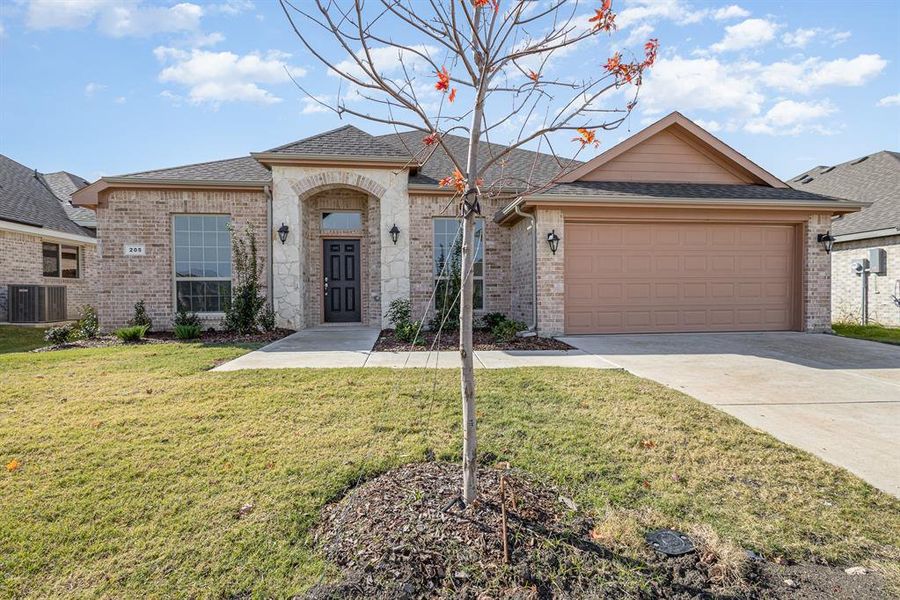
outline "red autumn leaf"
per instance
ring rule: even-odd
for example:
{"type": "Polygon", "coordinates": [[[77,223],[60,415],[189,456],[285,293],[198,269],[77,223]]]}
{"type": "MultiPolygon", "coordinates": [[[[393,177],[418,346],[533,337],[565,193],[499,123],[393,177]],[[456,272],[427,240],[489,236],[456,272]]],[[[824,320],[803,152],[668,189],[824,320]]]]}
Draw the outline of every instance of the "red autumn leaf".
{"type": "Polygon", "coordinates": [[[438,136],[437,132],[432,132],[424,137],[422,141],[426,146],[430,146],[435,144],[438,140],[438,136]]]}
{"type": "Polygon", "coordinates": [[[499,0],[472,0],[473,6],[477,8],[486,8],[487,6],[491,5],[496,13],[499,9],[499,0]]]}
{"type": "Polygon", "coordinates": [[[572,138],[572,141],[576,141],[580,142],[583,146],[590,144],[595,146],[593,147],[599,147],[600,143],[599,140],[596,140],[596,131],[583,128],[578,128],[577,131],[579,133],[579,137],[572,138]]]}
{"type": "Polygon", "coordinates": [[[456,88],[452,88],[448,97],[449,102],[454,102],[456,95],[456,88]]]}
{"type": "Polygon", "coordinates": [[[448,72],[445,67],[442,67],[441,71],[437,71],[438,82],[435,85],[435,89],[439,91],[447,92],[449,90],[450,80],[450,76],[448,72]]]}
{"type": "Polygon", "coordinates": [[[538,81],[540,77],[540,74],[533,71],[529,71],[528,77],[535,82],[539,82],[538,81]]]}
{"type": "Polygon", "coordinates": [[[453,175],[443,178],[439,182],[439,186],[443,187],[447,187],[451,185],[455,187],[456,191],[461,193],[465,191],[466,184],[466,180],[462,174],[458,169],[455,169],[453,175]]]}
{"type": "Polygon", "coordinates": [[[600,9],[595,9],[595,15],[589,19],[589,22],[594,24],[593,27],[593,31],[603,30],[608,32],[616,28],[615,21],[616,14],[611,11],[611,0],[604,0],[600,9]]]}
{"type": "Polygon", "coordinates": [[[656,59],[659,46],[658,38],[650,38],[644,47],[645,51],[645,59],[643,63],[643,67],[651,67],[654,63],[656,59]]]}

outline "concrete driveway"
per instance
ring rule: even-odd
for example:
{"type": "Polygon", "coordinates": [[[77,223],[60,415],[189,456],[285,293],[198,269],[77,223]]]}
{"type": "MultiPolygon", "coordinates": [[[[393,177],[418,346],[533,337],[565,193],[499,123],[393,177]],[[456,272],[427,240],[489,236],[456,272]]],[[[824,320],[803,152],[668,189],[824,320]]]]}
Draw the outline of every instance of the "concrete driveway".
{"type": "Polygon", "coordinates": [[[846,469],[884,491],[900,497],[900,347],[828,335],[785,332],[781,333],[570,336],[562,339],[580,349],[608,360],[639,376],[649,378],[689,394],[785,441],[846,469]]]}

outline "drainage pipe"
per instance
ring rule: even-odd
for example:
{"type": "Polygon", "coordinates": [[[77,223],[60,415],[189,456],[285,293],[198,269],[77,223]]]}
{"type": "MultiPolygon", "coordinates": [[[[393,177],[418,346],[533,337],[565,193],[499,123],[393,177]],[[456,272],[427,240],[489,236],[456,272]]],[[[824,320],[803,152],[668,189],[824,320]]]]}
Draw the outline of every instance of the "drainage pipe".
{"type": "Polygon", "coordinates": [[[538,310],[537,301],[538,297],[537,290],[537,236],[536,221],[534,216],[528,213],[522,212],[517,202],[514,206],[514,211],[518,216],[529,219],[531,223],[530,229],[532,230],[532,294],[533,316],[533,324],[531,330],[537,333],[538,327],[538,310]]]}
{"type": "Polygon", "coordinates": [[[869,269],[867,268],[861,272],[861,317],[862,325],[868,325],[868,279],[869,269]]]}
{"type": "Polygon", "coordinates": [[[273,237],[273,197],[269,185],[264,185],[264,192],[266,196],[267,226],[267,260],[268,264],[267,273],[267,301],[269,309],[274,311],[274,295],[273,284],[274,280],[273,269],[274,262],[273,253],[274,248],[273,237]]]}

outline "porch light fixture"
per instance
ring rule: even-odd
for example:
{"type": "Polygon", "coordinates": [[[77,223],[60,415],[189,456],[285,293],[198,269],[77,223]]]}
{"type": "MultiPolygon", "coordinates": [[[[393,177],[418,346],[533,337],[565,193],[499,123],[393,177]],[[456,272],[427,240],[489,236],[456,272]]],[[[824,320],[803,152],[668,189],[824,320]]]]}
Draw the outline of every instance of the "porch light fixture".
{"type": "Polygon", "coordinates": [[[823,247],[827,254],[831,253],[835,239],[829,231],[823,234],[818,234],[817,241],[822,244],[823,247]]]}
{"type": "Polygon", "coordinates": [[[551,252],[555,255],[558,249],[561,238],[555,233],[555,230],[553,230],[547,234],[547,241],[550,248],[551,252]]]}
{"type": "Polygon", "coordinates": [[[397,244],[400,232],[400,231],[396,224],[395,223],[389,231],[392,241],[395,245],[397,244]]]}
{"type": "Polygon", "coordinates": [[[289,231],[289,227],[283,222],[278,230],[277,229],[278,236],[283,246],[285,244],[289,231]]]}

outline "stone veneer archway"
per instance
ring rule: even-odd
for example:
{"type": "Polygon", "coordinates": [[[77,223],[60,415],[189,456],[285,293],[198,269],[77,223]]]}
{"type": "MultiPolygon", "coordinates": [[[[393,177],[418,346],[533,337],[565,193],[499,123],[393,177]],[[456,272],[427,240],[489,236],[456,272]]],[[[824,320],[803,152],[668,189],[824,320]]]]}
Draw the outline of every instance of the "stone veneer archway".
{"type": "MultiPolygon", "coordinates": [[[[311,302],[314,284],[318,290],[318,281],[313,282],[321,257],[311,248],[309,214],[306,203],[328,190],[353,190],[368,196],[366,231],[369,263],[377,263],[378,276],[372,278],[367,290],[367,299],[372,306],[365,323],[372,326],[382,326],[376,315],[383,315],[392,299],[409,297],[409,200],[407,191],[408,171],[404,169],[397,171],[385,169],[354,169],[302,166],[276,166],[272,168],[273,178],[272,221],[274,231],[284,222],[290,229],[287,241],[281,245],[273,230],[273,298],[278,326],[296,329],[317,325],[319,321],[315,316],[317,302],[311,302]],[[396,245],[391,241],[388,231],[395,223],[403,233],[396,245]]],[[[370,270],[376,270],[376,265],[370,265],[370,270]]]]}

